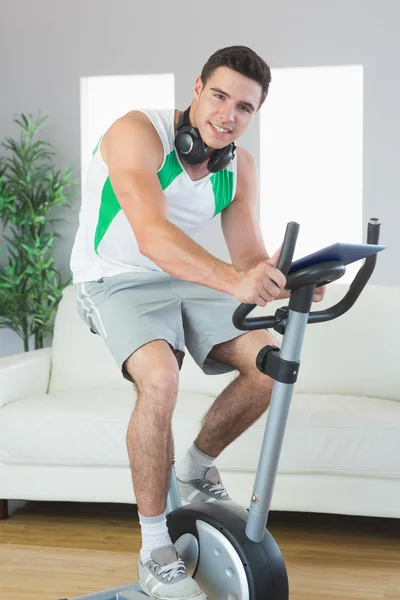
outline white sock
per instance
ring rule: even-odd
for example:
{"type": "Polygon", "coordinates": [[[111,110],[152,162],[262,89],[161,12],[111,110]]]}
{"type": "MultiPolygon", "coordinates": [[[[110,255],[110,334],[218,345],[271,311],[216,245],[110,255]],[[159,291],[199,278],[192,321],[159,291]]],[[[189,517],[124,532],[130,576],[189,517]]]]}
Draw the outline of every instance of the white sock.
{"type": "Polygon", "coordinates": [[[152,517],[147,517],[138,513],[142,536],[142,547],[140,553],[141,562],[144,563],[151,558],[151,552],[154,550],[167,545],[173,545],[168,531],[166,518],[166,514],[165,512],[160,515],[152,517]]]}
{"type": "Polygon", "coordinates": [[[206,473],[215,463],[216,459],[205,454],[193,443],[184,457],[176,467],[176,476],[182,481],[187,482],[193,479],[204,479],[206,473]]]}

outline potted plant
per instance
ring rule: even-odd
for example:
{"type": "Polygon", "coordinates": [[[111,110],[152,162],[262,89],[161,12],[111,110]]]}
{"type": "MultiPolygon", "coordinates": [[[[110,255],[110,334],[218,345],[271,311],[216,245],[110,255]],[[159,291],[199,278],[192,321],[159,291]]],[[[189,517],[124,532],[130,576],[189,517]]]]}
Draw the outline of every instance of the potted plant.
{"type": "Polygon", "coordinates": [[[59,235],[55,228],[60,220],[58,209],[69,204],[69,199],[76,191],[77,183],[71,179],[72,167],[63,171],[56,168],[52,160],[55,154],[53,145],[40,138],[40,131],[46,117],[21,114],[13,120],[19,126],[20,134],[18,138],[6,137],[0,144],[3,152],[0,156],[0,219],[3,229],[0,258],[0,328],[10,328],[22,338],[25,352],[29,350],[29,340],[33,336],[35,349],[43,347],[44,339],[52,334],[56,309],[66,285],[70,284],[70,279],[63,281],[54,259],[54,241],[59,235]]]}

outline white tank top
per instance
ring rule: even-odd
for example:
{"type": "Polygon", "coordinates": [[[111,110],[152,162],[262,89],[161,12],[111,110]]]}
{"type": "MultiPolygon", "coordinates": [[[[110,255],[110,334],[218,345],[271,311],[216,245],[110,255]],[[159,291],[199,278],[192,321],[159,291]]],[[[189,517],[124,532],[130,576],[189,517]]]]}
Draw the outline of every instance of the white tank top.
{"type": "MultiPolygon", "coordinates": [[[[125,214],[121,208],[111,185],[107,166],[103,160],[99,149],[101,138],[90,162],[83,192],[78,229],[73,246],[70,263],[74,283],[97,280],[104,276],[111,276],[126,272],[149,270],[163,271],[160,267],[140,253],[133,230],[125,214]]],[[[162,140],[164,152],[163,162],[158,172],[158,178],[169,206],[169,221],[190,236],[230,204],[236,193],[237,165],[236,156],[227,168],[214,174],[209,174],[197,181],[192,181],[183,167],[174,145],[175,131],[174,124],[175,110],[141,110],[148,116],[162,140]]]]}

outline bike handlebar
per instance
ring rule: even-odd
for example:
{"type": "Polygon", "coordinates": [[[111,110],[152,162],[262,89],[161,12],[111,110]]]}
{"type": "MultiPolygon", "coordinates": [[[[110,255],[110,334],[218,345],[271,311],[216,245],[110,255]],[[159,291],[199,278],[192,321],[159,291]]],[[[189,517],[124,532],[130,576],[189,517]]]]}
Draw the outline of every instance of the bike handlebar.
{"type": "MultiPolygon", "coordinates": [[[[375,253],[367,258],[357,273],[346,294],[340,302],[333,306],[324,310],[309,313],[308,323],[313,323],[331,320],[340,316],[349,310],[358,298],[370,278],[375,267],[377,257],[375,253]]],[[[237,329],[244,331],[273,328],[281,323],[283,317],[269,316],[264,316],[248,318],[249,313],[255,308],[257,304],[240,304],[233,314],[233,323],[237,329]]],[[[292,261],[300,225],[294,222],[288,222],[277,267],[286,277],[292,261]]],[[[324,282],[323,276],[319,285],[335,280],[344,273],[344,265],[339,262],[314,265],[314,272],[318,272],[321,276],[325,272],[330,272],[332,279],[324,282]]],[[[379,244],[380,226],[379,219],[371,218],[368,224],[367,244],[379,244]]],[[[309,272],[309,266],[292,275],[297,277],[302,273],[305,277],[309,272]]],[[[290,290],[291,273],[287,281],[287,286],[290,290]]]]}
{"type": "MultiPolygon", "coordinates": [[[[280,270],[286,277],[292,262],[298,235],[300,225],[296,222],[290,221],[287,225],[283,242],[279,259],[277,265],[277,269],[280,270]]],[[[271,317],[258,317],[246,318],[249,313],[258,305],[254,304],[250,304],[242,303],[235,311],[233,315],[233,323],[237,329],[245,331],[270,327],[273,325],[264,326],[264,323],[271,317]]]]}
{"type": "Polygon", "coordinates": [[[279,259],[277,265],[277,269],[281,271],[286,277],[292,263],[293,258],[298,236],[299,229],[300,227],[298,223],[291,221],[287,225],[283,242],[279,259]]]}

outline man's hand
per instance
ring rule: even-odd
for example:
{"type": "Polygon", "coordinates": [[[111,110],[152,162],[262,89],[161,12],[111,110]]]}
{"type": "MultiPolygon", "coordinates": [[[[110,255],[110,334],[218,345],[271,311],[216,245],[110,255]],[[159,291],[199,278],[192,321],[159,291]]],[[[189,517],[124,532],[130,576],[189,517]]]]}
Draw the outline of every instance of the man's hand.
{"type": "MultiPolygon", "coordinates": [[[[324,298],[326,291],[326,286],[321,286],[315,290],[312,300],[314,302],[319,302],[324,298]]],[[[290,298],[290,294],[291,292],[287,290],[283,290],[280,294],[277,299],[281,299],[290,298]]]]}
{"type": "Polygon", "coordinates": [[[234,297],[241,303],[255,304],[264,307],[270,302],[278,298],[284,289],[286,282],[285,276],[276,267],[279,257],[281,248],[279,248],[272,258],[261,262],[255,267],[247,271],[243,272],[234,292],[234,297]]]}
{"type": "Polygon", "coordinates": [[[315,290],[312,301],[315,302],[319,302],[323,299],[326,292],[326,287],[325,285],[315,289],[315,290]]]}
{"type": "MultiPolygon", "coordinates": [[[[285,290],[286,278],[276,267],[280,256],[281,248],[279,248],[272,258],[261,262],[252,269],[243,272],[239,282],[234,293],[234,297],[241,303],[255,304],[263,307],[273,300],[288,298],[290,297],[290,290],[285,290]]],[[[326,285],[315,289],[312,301],[317,303],[323,300],[326,292],[326,285]]]]}

